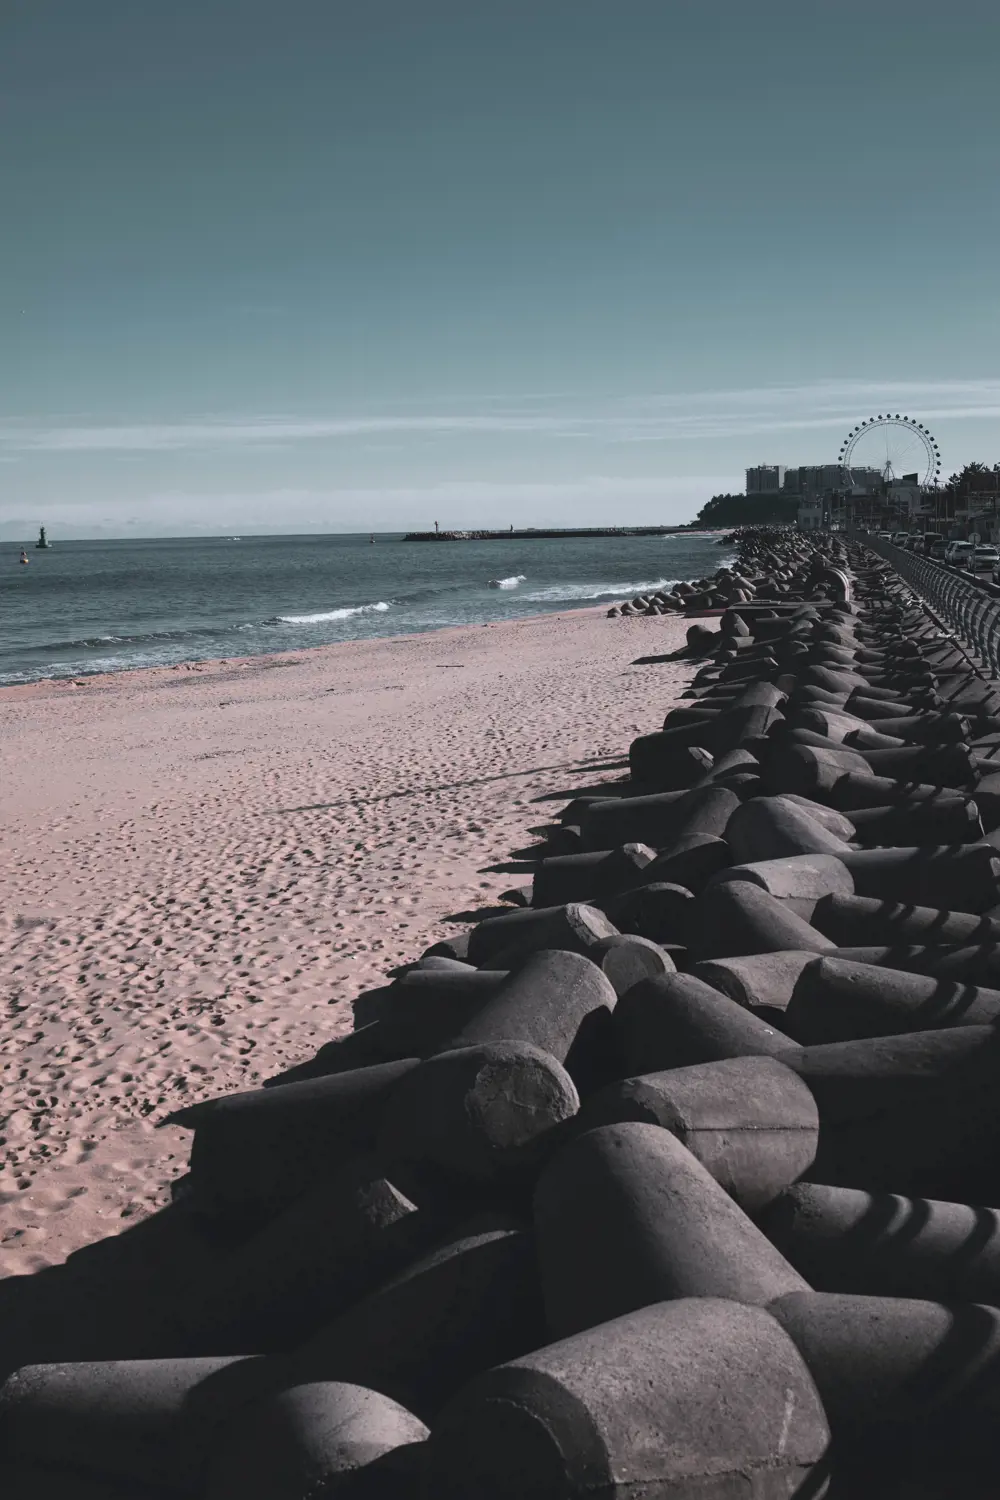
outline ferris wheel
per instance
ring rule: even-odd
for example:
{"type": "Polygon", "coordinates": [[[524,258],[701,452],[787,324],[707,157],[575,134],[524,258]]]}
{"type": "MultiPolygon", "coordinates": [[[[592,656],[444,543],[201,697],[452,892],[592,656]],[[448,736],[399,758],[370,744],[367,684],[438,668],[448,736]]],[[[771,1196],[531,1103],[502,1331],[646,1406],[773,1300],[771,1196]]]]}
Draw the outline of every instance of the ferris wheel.
{"type": "Polygon", "coordinates": [[[854,427],[841,446],[838,463],[850,473],[867,468],[880,470],[885,484],[897,481],[906,473],[917,473],[920,486],[933,486],[940,481],[941,459],[939,447],[927,427],[906,415],[879,414],[863,421],[854,427]]]}

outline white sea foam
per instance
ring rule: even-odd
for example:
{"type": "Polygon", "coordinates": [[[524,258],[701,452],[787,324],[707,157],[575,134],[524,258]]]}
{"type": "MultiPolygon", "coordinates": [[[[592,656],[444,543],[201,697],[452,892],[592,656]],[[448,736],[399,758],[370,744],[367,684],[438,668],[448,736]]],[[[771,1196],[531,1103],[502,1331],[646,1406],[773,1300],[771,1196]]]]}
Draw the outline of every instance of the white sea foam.
{"type": "Polygon", "coordinates": [[[638,594],[670,588],[676,580],[663,578],[653,581],[627,582],[614,584],[596,583],[559,583],[522,596],[526,600],[535,602],[576,601],[609,597],[632,597],[638,594]]]}
{"type": "Polygon", "coordinates": [[[508,590],[517,588],[521,582],[526,581],[526,575],[516,575],[496,580],[489,580],[488,587],[504,590],[508,590]]]}
{"type": "Polygon", "coordinates": [[[277,618],[281,623],[300,624],[315,624],[347,618],[355,615],[373,612],[385,612],[391,607],[385,600],[360,606],[340,608],[332,611],[320,612],[298,616],[278,616],[277,618]]]}

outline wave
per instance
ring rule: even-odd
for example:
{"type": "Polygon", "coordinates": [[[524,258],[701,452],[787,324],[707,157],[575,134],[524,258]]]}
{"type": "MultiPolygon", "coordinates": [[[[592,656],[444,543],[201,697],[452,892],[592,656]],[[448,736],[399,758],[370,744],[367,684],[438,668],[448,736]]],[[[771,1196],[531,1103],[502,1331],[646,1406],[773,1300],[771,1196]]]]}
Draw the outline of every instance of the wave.
{"type": "Polygon", "coordinates": [[[285,624],[316,624],[350,617],[355,615],[373,612],[384,612],[390,610],[391,604],[382,600],[378,602],[352,607],[346,607],[330,611],[294,616],[275,616],[275,622],[285,624]]]}
{"type": "Polygon", "coordinates": [[[663,578],[653,581],[625,582],[616,584],[594,583],[562,583],[553,585],[522,596],[527,601],[544,602],[598,599],[608,597],[632,597],[638,594],[671,588],[677,580],[663,578]]]}
{"type": "Polygon", "coordinates": [[[500,579],[492,579],[488,581],[488,587],[497,589],[506,590],[514,589],[518,587],[520,583],[526,581],[526,575],[514,575],[500,579]]]}

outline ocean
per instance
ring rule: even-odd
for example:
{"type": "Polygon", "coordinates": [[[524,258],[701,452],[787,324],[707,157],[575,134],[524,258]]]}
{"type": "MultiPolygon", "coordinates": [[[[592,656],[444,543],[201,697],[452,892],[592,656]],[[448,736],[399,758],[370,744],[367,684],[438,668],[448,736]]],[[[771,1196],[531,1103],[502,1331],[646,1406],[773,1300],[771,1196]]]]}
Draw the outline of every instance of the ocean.
{"type": "Polygon", "coordinates": [[[208,659],[264,655],[355,639],[414,633],[614,602],[714,571],[731,557],[712,535],[405,543],[399,534],[376,534],[374,546],[366,535],[306,535],[59,542],[45,552],[28,547],[29,565],[19,565],[19,546],[0,545],[0,686],[208,659]]]}

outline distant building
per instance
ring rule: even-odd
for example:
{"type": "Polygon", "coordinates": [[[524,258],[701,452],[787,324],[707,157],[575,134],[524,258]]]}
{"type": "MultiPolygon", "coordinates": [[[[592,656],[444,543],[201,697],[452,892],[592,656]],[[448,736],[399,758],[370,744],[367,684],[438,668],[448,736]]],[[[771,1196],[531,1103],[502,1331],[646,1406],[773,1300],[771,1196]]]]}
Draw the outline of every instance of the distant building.
{"type": "Polygon", "coordinates": [[[911,517],[920,512],[923,507],[923,496],[919,485],[916,481],[916,476],[904,476],[904,481],[914,480],[914,482],[900,482],[889,485],[886,490],[886,500],[889,507],[897,512],[901,519],[911,517]]]}
{"type": "Polygon", "coordinates": [[[746,469],[746,496],[759,495],[779,494],[782,490],[785,473],[785,465],[759,465],[746,469]]]}
{"type": "Polygon", "coordinates": [[[811,530],[823,527],[826,519],[825,508],[822,501],[817,497],[802,499],[799,504],[797,515],[797,525],[799,530],[811,530]]]}
{"type": "Polygon", "coordinates": [[[816,496],[825,496],[852,491],[856,493],[873,493],[882,487],[883,477],[880,470],[870,467],[847,469],[838,464],[828,464],[785,468],[782,488],[785,495],[816,496]]]}

